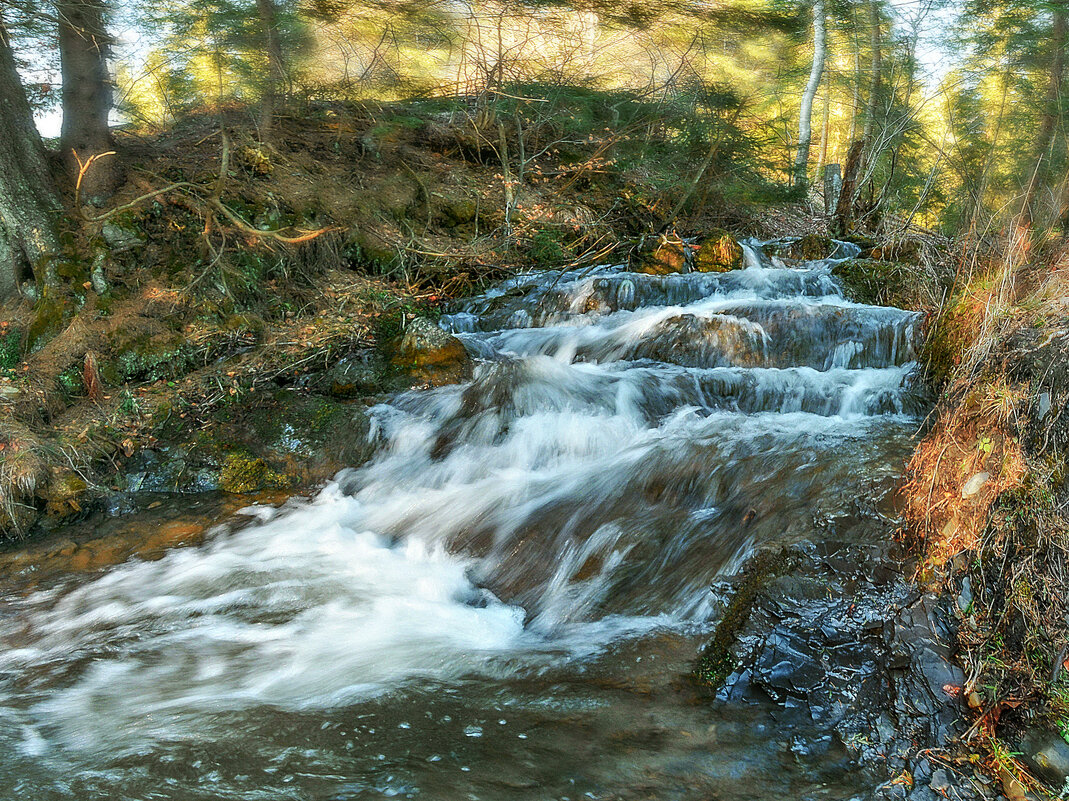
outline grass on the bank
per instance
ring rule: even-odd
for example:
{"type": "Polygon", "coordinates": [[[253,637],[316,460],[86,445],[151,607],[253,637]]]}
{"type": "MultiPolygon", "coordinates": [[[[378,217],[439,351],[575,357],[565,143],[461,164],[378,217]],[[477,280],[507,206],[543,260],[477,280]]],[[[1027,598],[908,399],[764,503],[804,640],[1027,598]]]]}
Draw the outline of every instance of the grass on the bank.
{"type": "Polygon", "coordinates": [[[972,745],[986,755],[986,764],[1005,786],[1015,780],[1030,791],[1039,792],[1042,787],[1026,775],[1003,741],[1025,727],[1039,724],[1069,731],[1066,649],[1069,633],[1069,490],[1066,486],[1069,432],[1069,248],[1064,243],[1030,254],[1010,251],[990,254],[961,269],[964,276],[930,330],[927,346],[928,367],[941,386],[938,419],[912,458],[905,494],[906,516],[923,549],[922,579],[947,582],[958,593],[963,575],[969,578],[973,601],[961,616],[960,652],[967,679],[963,695],[975,709],[972,745]]]}

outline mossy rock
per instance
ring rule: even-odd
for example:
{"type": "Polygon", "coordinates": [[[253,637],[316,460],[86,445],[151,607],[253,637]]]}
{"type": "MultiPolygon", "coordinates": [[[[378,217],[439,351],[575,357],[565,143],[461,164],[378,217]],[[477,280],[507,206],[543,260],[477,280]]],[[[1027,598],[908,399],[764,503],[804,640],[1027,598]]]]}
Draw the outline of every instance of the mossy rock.
{"type": "Polygon", "coordinates": [[[463,226],[474,221],[478,211],[478,206],[474,198],[458,194],[440,195],[436,193],[432,199],[437,208],[437,220],[443,227],[452,228],[463,226]]]}
{"type": "Polygon", "coordinates": [[[372,231],[359,231],[352,237],[350,245],[351,258],[355,261],[366,266],[381,268],[387,268],[395,264],[399,259],[397,249],[390,242],[372,231]]]}
{"type": "Polygon", "coordinates": [[[661,241],[655,248],[640,254],[632,266],[632,271],[654,275],[665,275],[683,272],[687,261],[687,255],[686,246],[680,241],[661,241]]]}
{"type": "Polygon", "coordinates": [[[815,234],[807,234],[791,244],[787,249],[788,258],[803,261],[813,261],[825,259],[831,256],[835,249],[835,243],[828,237],[815,234]]]}
{"type": "Polygon", "coordinates": [[[914,288],[916,278],[909,266],[893,262],[880,261],[871,259],[849,259],[838,263],[833,268],[832,273],[842,283],[847,297],[855,302],[876,305],[891,305],[907,308],[913,305],[911,294],[914,288]]]}
{"type": "Polygon", "coordinates": [[[82,512],[85,498],[88,491],[88,486],[85,480],[76,473],[70,470],[56,470],[51,479],[40,494],[40,498],[44,502],[46,515],[50,517],[65,517],[82,512]]]}
{"type": "Polygon", "coordinates": [[[144,336],[126,340],[120,336],[113,344],[112,350],[119,355],[109,363],[101,365],[101,372],[104,379],[110,383],[134,382],[168,380],[184,375],[197,367],[198,350],[187,343],[181,335],[176,333],[164,333],[153,336],[144,336]]]}
{"type": "Polygon", "coordinates": [[[784,548],[774,551],[762,551],[753,556],[747,565],[741,580],[711,639],[701,650],[694,673],[695,679],[701,684],[715,690],[719,689],[735,669],[734,647],[749,620],[755,604],[763,591],[775,579],[788,573],[798,565],[800,554],[794,550],[784,548]]]}
{"type": "Polygon", "coordinates": [[[726,231],[718,230],[713,232],[708,236],[695,257],[694,269],[699,272],[725,272],[742,267],[744,253],[740,244],[726,231]]]}
{"type": "Polygon", "coordinates": [[[231,494],[247,494],[270,489],[290,489],[294,484],[290,477],[271,468],[263,458],[255,457],[242,453],[232,453],[227,455],[224,461],[220,477],[220,489],[231,494]]]}
{"type": "Polygon", "coordinates": [[[920,262],[922,243],[917,240],[908,240],[900,242],[886,244],[871,248],[866,256],[875,261],[903,262],[915,265],[920,262]]]}
{"type": "Polygon", "coordinates": [[[433,386],[459,383],[471,377],[474,365],[462,342],[426,318],[417,318],[408,327],[390,360],[391,364],[412,380],[433,386]]]}
{"type": "Polygon", "coordinates": [[[26,336],[27,351],[34,351],[50,338],[62,330],[65,319],[65,305],[62,299],[50,288],[46,287],[42,292],[35,307],[33,320],[27,329],[26,336]]]}

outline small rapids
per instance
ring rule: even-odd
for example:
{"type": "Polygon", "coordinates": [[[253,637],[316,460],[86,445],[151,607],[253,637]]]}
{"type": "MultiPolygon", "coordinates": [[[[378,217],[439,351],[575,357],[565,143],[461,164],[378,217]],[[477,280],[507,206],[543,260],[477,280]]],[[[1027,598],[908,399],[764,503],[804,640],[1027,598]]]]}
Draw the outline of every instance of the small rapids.
{"type": "Polygon", "coordinates": [[[643,275],[615,267],[524,275],[464,303],[440,321],[479,361],[471,383],[399,395],[372,410],[377,456],[360,469],[344,471],[315,498],[246,510],[199,545],[22,590],[14,584],[0,596],[1,798],[335,799],[400,797],[444,799],[641,798],[849,798],[858,790],[837,762],[799,765],[762,709],[713,709],[684,701],[673,683],[686,672],[719,607],[710,585],[734,571],[756,547],[812,540],[818,520],[848,513],[864,486],[896,478],[926,400],[914,385],[919,319],[914,313],[848,302],[831,274],[832,259],[787,268],[750,243],[746,268],[722,274],[643,275]]]}

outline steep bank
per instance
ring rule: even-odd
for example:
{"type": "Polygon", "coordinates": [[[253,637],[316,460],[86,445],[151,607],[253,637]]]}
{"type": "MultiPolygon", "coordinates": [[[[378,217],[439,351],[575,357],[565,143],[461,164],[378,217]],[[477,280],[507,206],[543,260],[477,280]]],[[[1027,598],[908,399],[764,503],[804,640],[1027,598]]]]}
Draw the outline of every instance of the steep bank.
{"type": "Polygon", "coordinates": [[[921,580],[950,590],[960,624],[959,661],[967,678],[961,690],[973,722],[956,749],[983,761],[1009,797],[1053,797],[1064,791],[1069,773],[1069,683],[1065,666],[1069,602],[1069,529],[1065,514],[1067,502],[1066,468],[1069,337],[1067,326],[1065,245],[1059,240],[1032,254],[1010,247],[994,252],[977,251],[972,263],[961,265],[959,281],[934,324],[927,349],[930,370],[940,389],[940,405],[931,430],[912,459],[906,496],[908,517],[923,559],[921,580]]]}

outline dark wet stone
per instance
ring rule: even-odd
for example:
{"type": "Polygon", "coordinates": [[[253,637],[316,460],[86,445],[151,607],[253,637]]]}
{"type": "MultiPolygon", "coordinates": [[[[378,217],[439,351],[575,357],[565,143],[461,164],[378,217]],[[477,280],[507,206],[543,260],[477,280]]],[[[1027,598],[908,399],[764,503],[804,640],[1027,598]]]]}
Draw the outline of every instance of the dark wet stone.
{"type": "Polygon", "coordinates": [[[868,799],[909,799],[913,801],[979,798],[969,780],[920,756],[928,748],[941,747],[964,730],[960,693],[965,676],[951,661],[954,639],[954,599],[923,595],[907,583],[888,556],[887,548],[829,542],[814,546],[792,571],[769,582],[755,601],[752,616],[736,647],[737,668],[719,698],[740,700],[762,694],[781,704],[784,710],[801,712],[826,731],[834,731],[858,765],[874,774],[874,786],[884,782],[868,799]]]}
{"type": "Polygon", "coordinates": [[[1069,782],[1069,746],[1059,733],[1043,728],[1032,728],[1022,737],[1018,749],[1021,755],[1021,759],[1035,775],[1059,791],[1066,787],[1069,782]]]}

